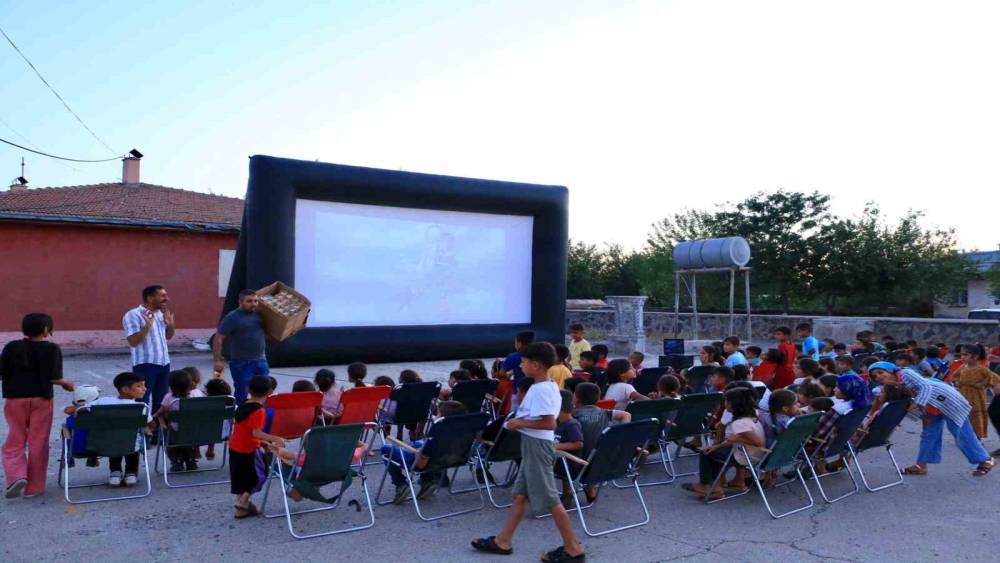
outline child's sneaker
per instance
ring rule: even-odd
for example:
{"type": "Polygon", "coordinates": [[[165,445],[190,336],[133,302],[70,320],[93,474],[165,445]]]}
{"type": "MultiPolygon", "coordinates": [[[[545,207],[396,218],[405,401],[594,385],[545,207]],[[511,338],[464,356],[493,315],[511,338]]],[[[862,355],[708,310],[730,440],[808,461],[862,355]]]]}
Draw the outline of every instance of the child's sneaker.
{"type": "Polygon", "coordinates": [[[117,487],[122,485],[122,473],[119,471],[114,471],[110,473],[108,481],[109,486],[117,487]]]}
{"type": "Polygon", "coordinates": [[[186,462],[186,470],[189,471],[194,471],[198,470],[198,463],[194,460],[190,460],[186,462]]]}
{"type": "Polygon", "coordinates": [[[185,471],[185,467],[183,463],[181,462],[173,462],[170,467],[169,471],[174,473],[181,472],[185,471]]]}
{"type": "Polygon", "coordinates": [[[132,473],[125,474],[124,482],[126,486],[133,486],[137,484],[137,475],[132,473]]]}
{"type": "Polygon", "coordinates": [[[396,487],[395,495],[393,499],[393,504],[398,505],[402,504],[411,498],[411,494],[408,485],[404,484],[396,487]]]}

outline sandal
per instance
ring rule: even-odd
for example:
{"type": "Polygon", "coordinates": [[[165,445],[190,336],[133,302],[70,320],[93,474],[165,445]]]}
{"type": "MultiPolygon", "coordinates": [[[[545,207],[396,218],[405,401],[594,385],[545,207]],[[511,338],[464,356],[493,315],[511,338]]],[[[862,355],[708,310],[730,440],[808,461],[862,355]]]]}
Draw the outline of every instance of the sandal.
{"type": "Polygon", "coordinates": [[[541,561],[553,563],[558,562],[580,562],[585,561],[586,555],[585,553],[581,553],[575,556],[570,555],[566,550],[564,546],[559,547],[542,555],[541,561]]]}
{"type": "Polygon", "coordinates": [[[697,500],[716,500],[724,498],[725,494],[722,492],[718,492],[706,494],[705,492],[699,489],[693,483],[683,483],[681,488],[696,495],[697,500]]]}
{"type": "Polygon", "coordinates": [[[928,471],[926,467],[922,467],[918,465],[913,465],[905,468],[902,472],[906,475],[916,475],[920,476],[927,475],[928,471]]]}
{"type": "Polygon", "coordinates": [[[505,549],[498,546],[495,542],[495,536],[488,536],[490,537],[476,539],[471,542],[472,547],[478,551],[501,555],[508,555],[512,554],[513,549],[509,548],[505,549]]]}
{"type": "Polygon", "coordinates": [[[996,465],[995,461],[992,458],[980,464],[973,473],[973,476],[979,477],[987,475],[996,465]]]}
{"type": "Polygon", "coordinates": [[[242,511],[244,513],[242,515],[238,514],[234,517],[237,519],[240,519],[252,517],[259,515],[259,511],[257,507],[250,501],[246,507],[234,506],[238,511],[242,511]]]}

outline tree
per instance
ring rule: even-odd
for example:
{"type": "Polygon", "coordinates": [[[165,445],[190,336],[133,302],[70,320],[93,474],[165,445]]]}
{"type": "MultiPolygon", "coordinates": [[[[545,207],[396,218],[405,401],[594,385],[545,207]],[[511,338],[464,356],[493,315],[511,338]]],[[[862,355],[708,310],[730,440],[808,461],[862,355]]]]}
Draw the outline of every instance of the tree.
{"type": "Polygon", "coordinates": [[[814,192],[810,194],[780,190],[774,193],[758,192],[730,209],[719,212],[710,224],[717,225],[716,232],[723,236],[743,236],[752,248],[752,265],[757,287],[767,294],[774,296],[783,313],[789,313],[792,297],[807,296],[809,284],[815,273],[808,267],[814,262],[809,258],[816,251],[817,233],[833,219],[829,211],[829,196],[814,192]]]}
{"type": "Polygon", "coordinates": [[[571,240],[569,244],[567,281],[567,296],[571,299],[595,299],[603,297],[603,285],[599,265],[602,259],[601,254],[596,245],[589,245],[585,243],[571,240]]]}

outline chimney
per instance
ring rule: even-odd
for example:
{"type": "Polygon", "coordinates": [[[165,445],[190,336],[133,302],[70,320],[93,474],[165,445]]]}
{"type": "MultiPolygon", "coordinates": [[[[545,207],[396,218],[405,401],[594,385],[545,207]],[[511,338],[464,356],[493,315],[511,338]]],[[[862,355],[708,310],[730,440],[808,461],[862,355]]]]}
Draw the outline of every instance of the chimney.
{"type": "Polygon", "coordinates": [[[11,181],[9,188],[10,192],[25,191],[28,189],[28,183],[27,179],[22,176],[20,176],[11,181]]]}
{"type": "Polygon", "coordinates": [[[141,157],[131,156],[127,156],[122,159],[123,164],[122,181],[125,186],[137,186],[140,182],[140,163],[141,157]]]}

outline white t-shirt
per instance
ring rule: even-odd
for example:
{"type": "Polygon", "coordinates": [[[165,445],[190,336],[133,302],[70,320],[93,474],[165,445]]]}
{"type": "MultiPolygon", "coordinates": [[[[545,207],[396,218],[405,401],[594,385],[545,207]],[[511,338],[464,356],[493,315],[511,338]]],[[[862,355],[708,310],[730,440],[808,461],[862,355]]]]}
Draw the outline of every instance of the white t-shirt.
{"type": "Polygon", "coordinates": [[[605,400],[614,400],[616,404],[614,408],[618,410],[625,410],[625,409],[630,401],[631,394],[637,391],[635,389],[630,383],[619,382],[610,385],[605,394],[605,400]]]}
{"type": "MultiPolygon", "coordinates": [[[[760,441],[760,443],[766,443],[766,436],[762,425],[756,418],[744,417],[734,420],[726,426],[725,435],[727,439],[733,436],[749,432],[756,436],[760,441]]],[[[765,452],[762,448],[746,445],[744,444],[747,451],[755,461],[759,460],[765,452]]],[[[745,465],[749,465],[748,461],[741,450],[738,449],[734,457],[738,463],[745,465]]]]}
{"type": "MultiPolygon", "coordinates": [[[[546,381],[544,382],[537,382],[530,386],[517,408],[515,418],[527,420],[540,420],[545,416],[558,417],[561,409],[562,401],[558,386],[555,382],[546,381]]],[[[543,440],[551,441],[555,440],[554,430],[547,430],[522,428],[518,430],[524,435],[543,440]]]]}
{"type": "Polygon", "coordinates": [[[769,407],[769,401],[771,394],[771,392],[763,382],[759,381],[751,381],[750,383],[756,388],[764,387],[764,392],[758,404],[758,408],[767,410],[769,407]]]}

